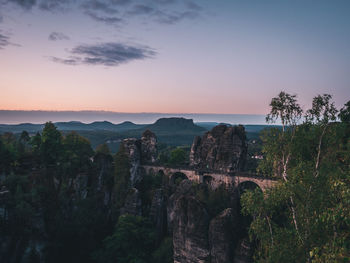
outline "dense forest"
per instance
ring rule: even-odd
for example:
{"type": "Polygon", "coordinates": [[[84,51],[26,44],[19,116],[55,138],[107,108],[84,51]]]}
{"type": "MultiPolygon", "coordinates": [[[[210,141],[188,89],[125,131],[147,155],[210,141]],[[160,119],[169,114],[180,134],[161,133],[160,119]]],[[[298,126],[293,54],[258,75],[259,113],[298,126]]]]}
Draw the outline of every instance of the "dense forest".
{"type": "MultiPolygon", "coordinates": [[[[0,136],[0,262],[115,262],[122,263],[173,262],[173,237],[170,229],[159,229],[159,224],[152,219],[153,200],[160,190],[168,197],[176,193],[181,180],[172,183],[162,174],[144,175],[133,189],[130,182],[130,162],[122,146],[116,154],[112,154],[105,143],[93,150],[89,141],[75,132],[61,133],[53,123],[47,122],[41,132],[31,135],[24,131],[20,134],[5,133],[0,136]],[[134,190],[140,194],[140,213],[126,213],[126,207],[134,190]]],[[[191,183],[191,193],[205,209],[211,221],[227,208],[239,208],[241,215],[250,224],[234,234],[243,237],[248,231],[254,262],[348,262],[350,258],[350,100],[339,112],[335,107],[330,95],[319,95],[313,99],[311,109],[303,112],[294,95],[282,92],[270,103],[271,111],[267,118],[267,122],[281,121],[282,127],[273,126],[263,130],[250,146],[250,155],[262,152],[263,159],[247,161],[247,169],[262,176],[275,178],[278,182],[276,186],[264,192],[260,190],[244,190],[238,206],[231,198],[236,194],[223,186],[213,190],[209,185],[191,183]]],[[[167,165],[187,165],[189,147],[171,147],[160,143],[157,162],[167,165]]],[[[209,258],[204,262],[217,262],[209,258]]]]}

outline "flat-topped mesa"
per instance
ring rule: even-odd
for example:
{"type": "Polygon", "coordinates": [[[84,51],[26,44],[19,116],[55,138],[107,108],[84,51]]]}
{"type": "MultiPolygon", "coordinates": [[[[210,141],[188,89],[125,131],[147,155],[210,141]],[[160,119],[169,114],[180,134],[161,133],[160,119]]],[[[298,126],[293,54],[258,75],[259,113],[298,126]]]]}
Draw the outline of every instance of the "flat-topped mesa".
{"type": "Polygon", "coordinates": [[[245,129],[242,125],[236,126],[219,125],[214,127],[211,131],[205,133],[202,138],[196,135],[191,148],[190,157],[190,166],[196,169],[204,170],[208,169],[223,172],[234,172],[243,170],[245,163],[247,151],[247,147],[245,129]]]}

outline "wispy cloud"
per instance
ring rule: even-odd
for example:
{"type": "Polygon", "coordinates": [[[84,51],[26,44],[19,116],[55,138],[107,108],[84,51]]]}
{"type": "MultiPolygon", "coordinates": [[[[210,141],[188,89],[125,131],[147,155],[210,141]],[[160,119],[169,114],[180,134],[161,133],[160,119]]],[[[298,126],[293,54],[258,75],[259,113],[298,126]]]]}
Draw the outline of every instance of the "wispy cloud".
{"type": "Polygon", "coordinates": [[[121,43],[101,43],[103,44],[91,45],[80,45],[74,48],[70,52],[72,55],[65,59],[55,57],[51,57],[52,61],[69,65],[75,65],[84,64],[91,65],[116,66],[135,60],[143,60],[148,58],[152,58],[157,54],[154,50],[149,47],[145,46],[134,46],[121,43]]]}
{"type": "Polygon", "coordinates": [[[138,4],[138,5],[133,6],[131,10],[128,11],[128,14],[133,15],[145,15],[150,14],[156,10],[154,8],[147,5],[142,4],[138,4]]]}
{"type": "Polygon", "coordinates": [[[13,3],[18,5],[25,9],[30,9],[37,4],[36,0],[8,0],[6,1],[2,1],[5,3],[13,3]]]}
{"type": "Polygon", "coordinates": [[[48,39],[52,41],[65,40],[70,40],[70,38],[66,35],[60,32],[53,32],[49,35],[48,39]]]}
{"type": "Polygon", "coordinates": [[[10,44],[9,39],[9,37],[5,35],[0,32],[0,49],[2,49],[10,44]]]}
{"type": "Polygon", "coordinates": [[[3,33],[0,29],[0,50],[3,49],[8,46],[15,46],[20,47],[20,45],[18,44],[12,43],[10,40],[10,38],[8,34],[7,33],[3,33]]]}
{"type": "Polygon", "coordinates": [[[187,1],[185,2],[187,7],[187,8],[193,10],[198,11],[202,10],[202,7],[195,2],[193,1],[187,1]]]}
{"type": "Polygon", "coordinates": [[[186,19],[195,19],[199,15],[197,12],[191,11],[180,12],[168,13],[161,11],[158,10],[158,11],[154,13],[154,15],[155,21],[156,21],[163,24],[174,24],[186,19]]]}
{"type": "Polygon", "coordinates": [[[94,20],[98,22],[102,22],[109,25],[115,25],[120,23],[123,22],[123,19],[119,17],[115,16],[112,16],[100,15],[95,12],[88,11],[84,13],[94,20]]]}
{"type": "Polygon", "coordinates": [[[203,8],[193,0],[150,0],[146,1],[128,0],[0,0],[1,4],[12,3],[22,7],[24,9],[28,10],[34,7],[38,8],[42,10],[51,12],[67,10],[71,8],[78,8],[81,12],[85,14],[95,21],[104,23],[110,25],[115,25],[122,22],[127,23],[130,16],[149,16],[149,19],[162,24],[174,24],[186,19],[193,19],[197,17],[203,8]]]}
{"type": "Polygon", "coordinates": [[[88,1],[84,1],[81,6],[82,8],[88,12],[95,11],[95,12],[98,11],[108,14],[115,14],[119,12],[115,5],[114,5],[110,2],[106,1],[90,0],[88,1]]]}

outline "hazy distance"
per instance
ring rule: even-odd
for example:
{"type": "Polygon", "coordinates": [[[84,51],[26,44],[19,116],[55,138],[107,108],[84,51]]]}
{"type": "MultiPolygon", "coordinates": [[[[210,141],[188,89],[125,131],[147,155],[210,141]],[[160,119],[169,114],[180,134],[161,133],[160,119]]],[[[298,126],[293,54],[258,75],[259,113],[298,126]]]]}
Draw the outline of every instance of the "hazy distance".
{"type": "Polygon", "coordinates": [[[48,121],[57,122],[78,121],[86,123],[97,121],[108,121],[114,123],[120,123],[126,121],[130,121],[139,124],[146,124],[155,122],[158,118],[181,117],[193,119],[196,122],[221,122],[233,124],[266,124],[265,119],[265,115],[241,114],[194,114],[190,113],[186,114],[182,113],[178,114],[170,113],[172,114],[164,113],[122,113],[106,111],[22,111],[0,110],[0,124],[7,124],[32,123],[44,123],[48,121]]]}

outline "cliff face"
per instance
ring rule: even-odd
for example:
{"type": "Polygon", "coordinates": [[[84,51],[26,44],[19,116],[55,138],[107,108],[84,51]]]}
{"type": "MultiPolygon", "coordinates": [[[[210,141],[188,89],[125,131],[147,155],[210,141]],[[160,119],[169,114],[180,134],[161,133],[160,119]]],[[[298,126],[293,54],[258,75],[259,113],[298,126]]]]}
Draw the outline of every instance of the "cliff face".
{"type": "Polygon", "coordinates": [[[199,197],[198,189],[204,189],[206,185],[193,185],[191,181],[187,180],[183,180],[178,186],[175,192],[170,196],[167,204],[168,224],[168,231],[173,233],[174,263],[191,263],[198,262],[227,263],[236,261],[243,263],[251,262],[251,247],[249,247],[249,242],[243,242],[241,229],[242,224],[237,208],[238,196],[234,195],[231,201],[229,207],[215,215],[209,213],[213,208],[207,203],[202,202],[199,197]]]}
{"type": "Polygon", "coordinates": [[[203,204],[194,197],[189,197],[183,196],[177,200],[175,208],[175,214],[173,232],[174,258],[174,263],[181,263],[185,262],[190,263],[202,263],[209,262],[210,253],[209,250],[208,236],[209,216],[203,204]]]}
{"type": "Polygon", "coordinates": [[[154,133],[149,130],[147,130],[142,134],[141,141],[141,161],[143,164],[150,163],[155,163],[157,158],[158,151],[157,150],[157,139],[154,133]]]}
{"type": "Polygon", "coordinates": [[[147,129],[142,135],[141,139],[132,138],[124,139],[121,146],[124,150],[129,159],[130,167],[130,175],[131,185],[134,186],[137,182],[141,180],[142,175],[140,169],[140,165],[142,164],[155,163],[157,158],[157,142],[156,135],[147,129]]]}
{"type": "Polygon", "coordinates": [[[209,169],[224,172],[230,172],[241,171],[244,167],[247,150],[245,131],[244,126],[234,126],[234,127],[223,125],[218,125],[208,132],[204,134],[202,138],[197,136],[195,138],[191,148],[190,157],[190,166],[199,169],[209,169]]]}

